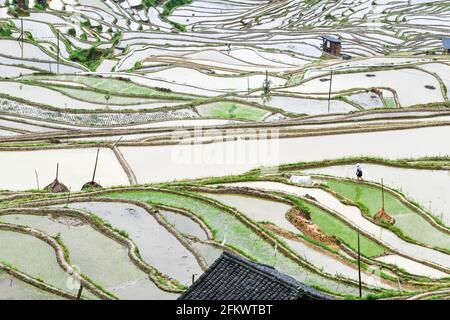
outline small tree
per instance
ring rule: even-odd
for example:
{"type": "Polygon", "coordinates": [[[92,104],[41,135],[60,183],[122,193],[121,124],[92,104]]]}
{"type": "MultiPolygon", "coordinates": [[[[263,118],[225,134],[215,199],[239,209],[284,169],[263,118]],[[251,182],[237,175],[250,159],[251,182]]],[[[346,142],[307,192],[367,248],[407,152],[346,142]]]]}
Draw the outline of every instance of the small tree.
{"type": "Polygon", "coordinates": [[[237,108],[238,107],[234,104],[231,104],[233,105],[229,108],[228,112],[229,110],[229,118],[231,119],[235,118],[235,112],[237,108]]]}
{"type": "Polygon", "coordinates": [[[106,101],[108,106],[109,106],[109,101],[111,97],[110,95],[105,95],[104,97],[106,101]]]}
{"type": "Polygon", "coordinates": [[[268,72],[266,69],[266,77],[264,81],[263,82],[262,87],[264,95],[269,95],[271,91],[271,81],[268,76],[268,72]]]}

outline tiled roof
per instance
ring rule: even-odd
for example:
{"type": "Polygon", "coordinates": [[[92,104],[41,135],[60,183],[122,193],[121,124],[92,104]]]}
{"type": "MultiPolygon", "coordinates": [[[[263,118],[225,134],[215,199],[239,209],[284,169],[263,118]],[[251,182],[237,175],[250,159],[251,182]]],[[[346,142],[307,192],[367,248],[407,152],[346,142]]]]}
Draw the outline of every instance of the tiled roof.
{"type": "Polygon", "coordinates": [[[321,38],[327,40],[331,42],[340,43],[341,43],[341,39],[337,37],[331,36],[321,36],[321,38]]]}
{"type": "Polygon", "coordinates": [[[279,272],[271,266],[256,263],[243,258],[231,253],[224,252],[205,272],[183,295],[178,298],[181,300],[285,300],[308,299],[316,299],[327,300],[331,298],[299,282],[293,278],[279,272]]]}
{"type": "Polygon", "coordinates": [[[443,47],[446,49],[450,49],[450,37],[446,38],[444,38],[442,39],[443,47]]]}

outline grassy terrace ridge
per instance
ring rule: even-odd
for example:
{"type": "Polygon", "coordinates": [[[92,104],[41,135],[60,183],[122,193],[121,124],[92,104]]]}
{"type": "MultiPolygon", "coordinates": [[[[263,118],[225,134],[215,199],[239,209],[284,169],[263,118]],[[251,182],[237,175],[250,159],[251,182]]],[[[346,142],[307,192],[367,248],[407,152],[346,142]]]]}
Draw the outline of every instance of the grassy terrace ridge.
{"type": "Polygon", "coordinates": [[[196,109],[198,110],[202,109],[201,113],[206,117],[225,119],[237,119],[253,121],[261,121],[265,117],[270,114],[268,111],[251,106],[240,103],[230,102],[217,102],[215,103],[201,105],[196,109]]]}
{"type": "Polygon", "coordinates": [[[163,11],[162,15],[166,17],[170,15],[175,9],[181,6],[192,3],[193,0],[166,0],[163,5],[163,11]]]}
{"type": "MultiPolygon", "coordinates": [[[[430,223],[417,213],[413,211],[404,204],[396,197],[389,192],[385,192],[385,209],[387,213],[396,219],[396,221],[392,229],[397,234],[418,243],[422,243],[437,248],[442,249],[446,252],[450,252],[450,235],[435,228],[430,223]]],[[[349,199],[357,204],[364,215],[371,217],[381,208],[381,188],[356,182],[339,180],[330,178],[326,180],[326,185],[332,190],[345,198],[349,199]]]]}
{"type": "MultiPolygon", "coordinates": [[[[311,222],[319,226],[322,231],[327,235],[331,235],[336,237],[355,252],[357,252],[357,232],[349,226],[343,222],[320,208],[319,208],[312,204],[290,196],[289,198],[293,198],[308,209],[311,218],[311,222]]],[[[386,253],[386,250],[380,245],[363,235],[360,235],[360,246],[361,254],[369,258],[372,258],[386,253]]]]}
{"type": "Polygon", "coordinates": [[[446,210],[447,175],[450,171],[450,149],[446,144],[450,129],[450,57],[445,47],[450,21],[450,0],[346,0],[188,0],[90,1],[0,0],[0,189],[0,281],[7,282],[9,275],[28,284],[7,289],[6,298],[29,299],[35,288],[72,300],[79,289],[66,283],[73,264],[79,264],[84,288],[83,299],[174,298],[186,290],[193,272],[197,280],[224,250],[269,266],[323,292],[345,299],[359,299],[358,266],[362,272],[363,299],[446,299],[450,297],[450,224],[446,210]],[[394,226],[372,218],[381,206],[381,186],[377,180],[385,175],[385,211],[396,219],[394,226]],[[267,141],[279,138],[278,165],[261,168],[263,161],[253,161],[260,146],[259,158],[268,158],[278,150],[267,150],[267,141]],[[365,181],[357,182],[345,171],[359,163],[368,165],[365,181]],[[64,190],[48,191],[42,188],[53,180],[57,162],[64,190]],[[102,187],[78,190],[91,176],[102,187]],[[338,171],[312,169],[345,164],[338,171]],[[291,176],[309,176],[306,184],[291,176]],[[229,161],[217,159],[219,148],[229,161]],[[182,167],[174,158],[189,158],[182,167]],[[210,196],[232,192],[235,197],[210,196]],[[142,213],[148,228],[140,227],[142,213]],[[149,240],[160,249],[153,253],[149,240]],[[240,157],[231,157],[230,146],[240,157]]]}
{"type": "MultiPolygon", "coordinates": [[[[152,191],[148,191],[122,192],[118,191],[101,195],[111,198],[115,198],[136,200],[145,202],[151,205],[162,205],[187,210],[202,220],[211,230],[216,241],[221,241],[225,238],[226,244],[232,248],[237,250],[246,256],[258,262],[270,265],[275,264],[274,248],[267,242],[257,235],[258,234],[229,213],[222,210],[198,198],[194,198],[187,193],[174,193],[162,190],[158,191],[152,191]]],[[[325,278],[319,275],[307,270],[286,256],[279,254],[276,263],[276,268],[310,285],[332,293],[338,286],[340,294],[356,295],[355,287],[342,284],[338,285],[338,281],[325,278]]]]}
{"type": "MultiPolygon", "coordinates": [[[[50,84],[53,86],[57,86],[64,87],[63,82],[74,82],[87,86],[87,88],[79,87],[75,89],[84,90],[89,90],[89,88],[94,91],[122,96],[139,97],[144,97],[151,98],[155,97],[176,98],[182,100],[189,100],[195,97],[183,94],[174,93],[167,89],[161,88],[154,88],[137,84],[123,77],[111,77],[96,75],[27,75],[19,78],[20,79],[28,81],[32,84],[39,81],[39,85],[49,85],[39,80],[46,80],[61,81],[61,84],[50,84]]],[[[73,89],[75,87],[68,87],[73,89]]]]}

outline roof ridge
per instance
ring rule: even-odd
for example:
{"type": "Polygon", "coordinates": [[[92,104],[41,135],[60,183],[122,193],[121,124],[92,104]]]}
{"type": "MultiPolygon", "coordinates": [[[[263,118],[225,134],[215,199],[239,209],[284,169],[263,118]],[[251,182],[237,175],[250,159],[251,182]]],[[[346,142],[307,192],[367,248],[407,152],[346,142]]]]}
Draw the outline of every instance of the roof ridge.
{"type": "Polygon", "coordinates": [[[299,289],[303,290],[306,286],[304,285],[294,278],[288,275],[283,274],[276,269],[272,266],[265,264],[260,263],[245,259],[241,257],[236,254],[229,252],[224,252],[221,258],[227,258],[242,265],[245,265],[249,267],[253,270],[264,276],[269,279],[274,280],[278,283],[289,287],[292,289],[299,290],[299,289]],[[272,274],[264,271],[260,267],[265,267],[270,269],[275,272],[272,274]]]}

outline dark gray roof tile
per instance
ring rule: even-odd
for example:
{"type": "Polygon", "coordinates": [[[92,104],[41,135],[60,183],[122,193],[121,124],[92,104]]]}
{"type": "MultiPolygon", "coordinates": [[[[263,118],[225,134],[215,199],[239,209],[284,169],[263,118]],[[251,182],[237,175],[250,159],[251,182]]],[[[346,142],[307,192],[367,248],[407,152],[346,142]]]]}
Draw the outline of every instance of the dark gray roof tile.
{"type": "Polygon", "coordinates": [[[306,299],[330,299],[332,298],[318,291],[299,282],[290,276],[280,273],[274,268],[270,266],[253,262],[231,253],[224,252],[198,279],[179,299],[182,300],[283,300],[306,299]]]}

